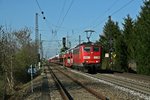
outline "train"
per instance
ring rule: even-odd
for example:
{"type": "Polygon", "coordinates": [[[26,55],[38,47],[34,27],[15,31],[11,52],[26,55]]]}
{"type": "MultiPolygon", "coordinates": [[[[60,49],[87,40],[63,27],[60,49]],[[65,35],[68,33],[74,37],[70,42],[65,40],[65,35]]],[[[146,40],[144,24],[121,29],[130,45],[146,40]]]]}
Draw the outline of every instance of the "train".
{"type": "Polygon", "coordinates": [[[66,50],[65,52],[55,56],[49,59],[49,62],[56,63],[60,64],[66,67],[72,68],[86,72],[92,73],[96,73],[97,71],[100,67],[102,59],[102,46],[95,44],[91,42],[85,42],[87,43],[83,43],[78,45],[73,48],[66,50]]]}

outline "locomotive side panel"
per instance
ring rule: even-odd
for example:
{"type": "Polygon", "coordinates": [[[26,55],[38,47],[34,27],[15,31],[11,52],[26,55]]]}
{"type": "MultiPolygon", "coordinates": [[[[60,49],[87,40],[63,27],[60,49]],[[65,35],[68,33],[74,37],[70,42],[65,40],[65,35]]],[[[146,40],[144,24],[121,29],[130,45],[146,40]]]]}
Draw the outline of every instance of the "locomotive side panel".
{"type": "Polygon", "coordinates": [[[77,47],[73,49],[73,56],[72,54],[73,58],[73,65],[76,66],[82,66],[81,63],[81,47],[77,47]]]}

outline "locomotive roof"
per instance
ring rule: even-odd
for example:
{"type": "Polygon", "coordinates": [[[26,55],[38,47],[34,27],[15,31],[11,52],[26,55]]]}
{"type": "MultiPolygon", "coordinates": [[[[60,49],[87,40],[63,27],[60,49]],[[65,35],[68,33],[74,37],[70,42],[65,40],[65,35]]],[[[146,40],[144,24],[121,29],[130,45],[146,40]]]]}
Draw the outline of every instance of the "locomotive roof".
{"type": "Polygon", "coordinates": [[[84,45],[87,46],[93,45],[98,46],[100,45],[95,44],[92,42],[84,42],[76,46],[77,47],[84,45]]]}
{"type": "Polygon", "coordinates": [[[85,45],[86,46],[91,46],[92,45],[97,46],[101,46],[101,45],[93,43],[94,42],[84,42],[80,44],[65,51],[66,52],[59,53],[59,57],[60,56],[64,55],[67,51],[73,50],[73,49],[78,47],[81,46],[85,45]]]}

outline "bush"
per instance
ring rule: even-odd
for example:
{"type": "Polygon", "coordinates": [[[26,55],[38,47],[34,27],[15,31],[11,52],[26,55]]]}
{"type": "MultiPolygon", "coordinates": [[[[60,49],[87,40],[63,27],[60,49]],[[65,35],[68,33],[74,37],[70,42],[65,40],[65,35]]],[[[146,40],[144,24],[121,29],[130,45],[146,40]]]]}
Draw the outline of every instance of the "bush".
{"type": "Polygon", "coordinates": [[[0,100],[2,100],[3,96],[4,88],[4,76],[0,75],[0,100]]]}
{"type": "Polygon", "coordinates": [[[103,70],[107,69],[111,69],[109,63],[110,65],[109,58],[104,58],[102,61],[102,65],[101,69],[103,70]]]}

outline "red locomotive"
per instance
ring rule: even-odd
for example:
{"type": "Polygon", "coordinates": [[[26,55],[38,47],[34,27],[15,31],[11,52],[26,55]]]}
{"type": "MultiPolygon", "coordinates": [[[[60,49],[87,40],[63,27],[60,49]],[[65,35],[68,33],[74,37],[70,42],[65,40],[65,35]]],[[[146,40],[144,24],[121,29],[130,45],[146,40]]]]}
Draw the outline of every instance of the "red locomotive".
{"type": "Polygon", "coordinates": [[[78,45],[74,48],[68,50],[63,54],[60,55],[64,56],[60,58],[60,64],[61,62],[64,66],[72,68],[76,68],[80,70],[84,70],[84,71],[88,70],[88,72],[93,73],[95,73],[97,70],[99,66],[100,69],[101,57],[102,53],[102,49],[101,46],[94,44],[90,42],[86,43],[83,43],[79,45],[78,45]]]}
{"type": "Polygon", "coordinates": [[[73,64],[74,66],[78,66],[77,68],[85,70],[85,69],[89,71],[90,72],[96,72],[98,67],[100,66],[101,58],[101,46],[96,45],[90,42],[86,43],[81,44],[74,48],[73,53],[73,64]]]}

